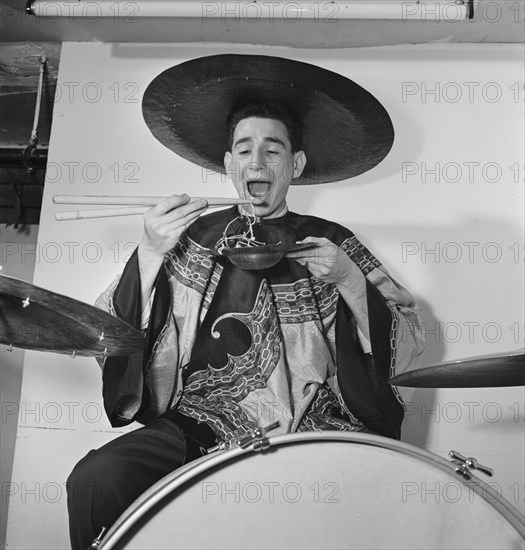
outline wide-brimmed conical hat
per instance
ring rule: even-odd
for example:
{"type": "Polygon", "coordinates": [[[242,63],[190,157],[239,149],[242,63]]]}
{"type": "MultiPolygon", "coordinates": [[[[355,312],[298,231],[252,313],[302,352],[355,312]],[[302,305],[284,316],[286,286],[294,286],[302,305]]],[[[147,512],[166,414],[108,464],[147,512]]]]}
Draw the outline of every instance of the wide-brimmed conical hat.
{"type": "Polygon", "coordinates": [[[340,181],[360,175],[379,164],[390,150],[394,139],[394,132],[391,120],[386,110],[374,96],[350,79],[315,65],[279,57],[260,55],[223,54],[198,58],[179,64],[164,71],[149,84],[143,97],[143,113],[146,123],[153,134],[161,143],[185,159],[211,170],[224,173],[223,159],[225,151],[229,150],[227,120],[229,113],[237,104],[251,100],[261,100],[281,103],[303,121],[303,138],[302,149],[306,152],[307,163],[302,175],[292,182],[296,184],[311,184],[340,181]]]}

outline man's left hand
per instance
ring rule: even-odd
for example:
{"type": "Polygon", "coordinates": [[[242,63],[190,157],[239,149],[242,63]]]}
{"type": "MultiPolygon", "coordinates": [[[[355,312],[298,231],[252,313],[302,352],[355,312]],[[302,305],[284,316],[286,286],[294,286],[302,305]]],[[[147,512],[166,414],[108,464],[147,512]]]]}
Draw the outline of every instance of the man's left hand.
{"type": "Polygon", "coordinates": [[[293,259],[308,269],[315,277],[324,282],[344,286],[352,286],[356,279],[361,281],[363,277],[362,273],[357,266],[340,247],[336,245],[327,238],[312,237],[308,237],[299,243],[314,243],[318,246],[306,250],[287,253],[285,257],[293,259]]]}
{"type": "Polygon", "coordinates": [[[336,285],[343,299],[353,312],[357,324],[366,340],[370,340],[370,333],[368,319],[368,310],[366,294],[366,279],[362,272],[340,247],[325,238],[309,237],[300,242],[309,243],[317,243],[316,247],[286,254],[287,258],[293,259],[308,269],[315,277],[324,282],[336,285]]]}

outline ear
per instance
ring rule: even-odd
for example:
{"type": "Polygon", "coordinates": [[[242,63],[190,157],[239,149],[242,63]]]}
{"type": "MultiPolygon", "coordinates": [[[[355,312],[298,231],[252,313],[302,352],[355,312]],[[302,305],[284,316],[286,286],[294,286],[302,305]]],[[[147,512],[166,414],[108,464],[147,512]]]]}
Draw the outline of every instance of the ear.
{"type": "Polygon", "coordinates": [[[224,166],[227,173],[229,176],[231,169],[232,156],[231,152],[227,151],[224,156],[224,166]]]}
{"type": "Polygon", "coordinates": [[[295,179],[299,177],[302,173],[306,164],[306,157],[304,152],[303,151],[299,151],[294,154],[294,162],[293,179],[295,179]]]}

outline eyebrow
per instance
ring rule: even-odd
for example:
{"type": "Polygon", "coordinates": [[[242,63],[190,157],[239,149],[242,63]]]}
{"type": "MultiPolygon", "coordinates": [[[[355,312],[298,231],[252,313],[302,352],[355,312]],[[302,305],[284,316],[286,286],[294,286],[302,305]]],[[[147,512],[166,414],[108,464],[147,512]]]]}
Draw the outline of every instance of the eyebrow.
{"type": "MultiPolygon", "coordinates": [[[[262,140],[266,143],[275,143],[280,145],[285,149],[287,148],[286,147],[285,143],[281,140],[280,139],[268,136],[262,140]]],[[[245,138],[241,138],[234,143],[233,146],[236,147],[245,143],[252,142],[252,138],[248,137],[243,137],[245,138]]]]}

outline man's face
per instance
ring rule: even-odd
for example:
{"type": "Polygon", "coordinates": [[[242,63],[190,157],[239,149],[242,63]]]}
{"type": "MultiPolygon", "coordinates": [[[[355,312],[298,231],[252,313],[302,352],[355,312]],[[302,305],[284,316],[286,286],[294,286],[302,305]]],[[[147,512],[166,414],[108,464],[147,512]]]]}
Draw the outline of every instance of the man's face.
{"type": "MultiPolygon", "coordinates": [[[[291,180],[300,176],[306,162],[305,154],[301,151],[292,154],[291,146],[288,136],[286,126],[278,120],[262,118],[247,118],[240,121],[235,128],[233,138],[232,151],[225,154],[224,162],[226,170],[231,178],[238,193],[239,197],[253,199],[254,211],[257,217],[269,218],[278,216],[282,214],[286,203],[286,197],[291,180]]],[[[245,209],[244,213],[251,212],[245,209]]]]}

